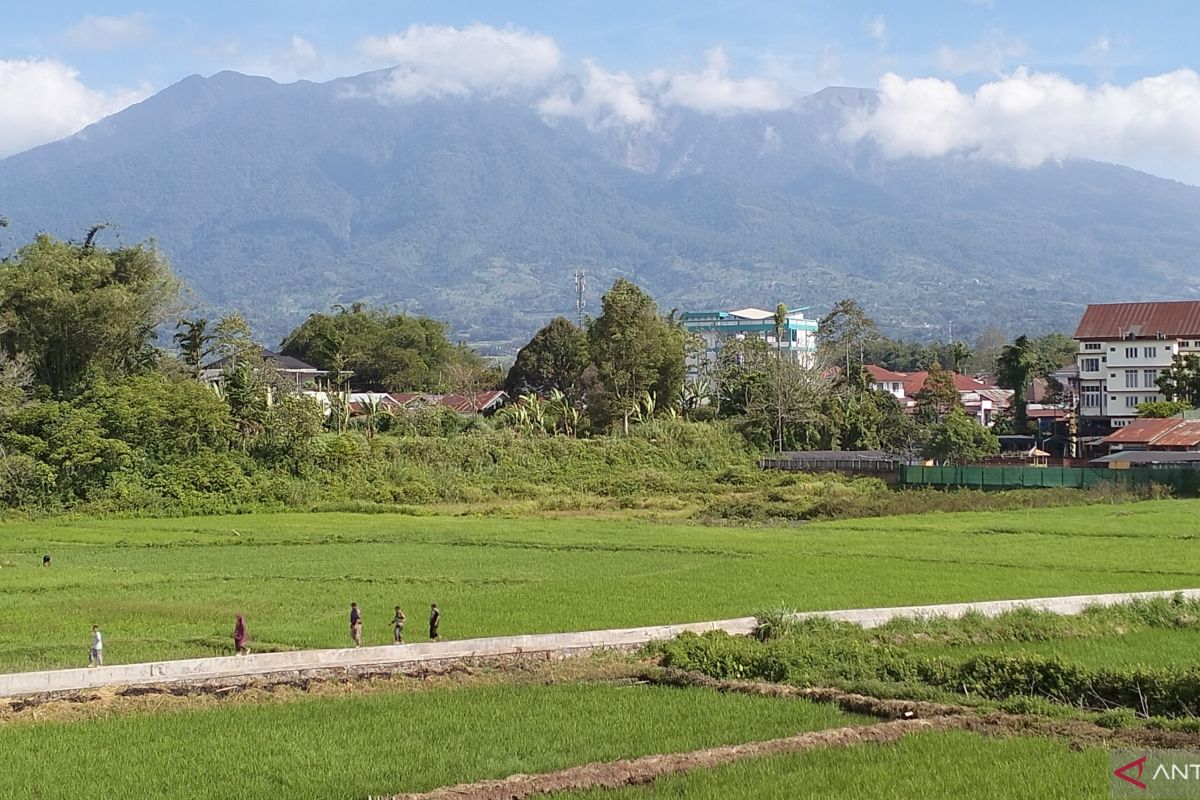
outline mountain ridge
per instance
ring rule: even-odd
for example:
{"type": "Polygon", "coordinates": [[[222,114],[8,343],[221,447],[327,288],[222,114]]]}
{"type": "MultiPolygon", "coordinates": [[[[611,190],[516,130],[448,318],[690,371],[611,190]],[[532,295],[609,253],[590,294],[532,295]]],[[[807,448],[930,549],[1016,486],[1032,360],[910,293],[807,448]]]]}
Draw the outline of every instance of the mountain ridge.
{"type": "Polygon", "coordinates": [[[840,135],[846,114],[871,110],[873,90],[829,86],[786,110],[718,117],[676,109],[653,128],[591,127],[575,119],[547,119],[523,97],[430,98],[406,104],[376,98],[385,70],[318,83],[287,83],[227,71],[205,78],[193,75],[69,138],[0,160],[0,210],[10,221],[9,242],[19,245],[39,230],[74,239],[96,221],[112,221],[122,241],[155,237],[205,307],[243,310],[270,343],[311,312],[360,299],[446,319],[457,334],[486,349],[510,353],[551,315],[574,312],[573,270],[589,271],[588,311],[598,312],[598,294],[617,276],[631,277],[656,295],[664,309],[789,304],[823,310],[842,296],[856,296],[895,336],[924,337],[951,323],[964,336],[995,323],[1014,333],[1070,328],[1087,301],[1200,296],[1200,189],[1116,166],[1078,160],[1022,170],[968,158],[888,159],[870,141],[848,142],[840,135]]]}

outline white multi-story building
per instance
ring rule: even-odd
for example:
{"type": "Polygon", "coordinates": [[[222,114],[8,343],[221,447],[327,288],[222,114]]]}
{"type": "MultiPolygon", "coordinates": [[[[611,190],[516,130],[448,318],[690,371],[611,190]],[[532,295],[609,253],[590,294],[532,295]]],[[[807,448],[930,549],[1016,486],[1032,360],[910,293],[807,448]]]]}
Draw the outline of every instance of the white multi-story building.
{"type": "Polygon", "coordinates": [[[1200,301],[1175,301],[1171,302],[1143,302],[1088,305],[1075,334],[1077,344],[1076,365],[1078,369],[1077,387],[1081,433],[1088,435],[1102,434],[1113,428],[1123,427],[1136,417],[1138,404],[1163,400],[1157,385],[1158,377],[1170,367],[1175,356],[1181,353],[1200,353],[1200,301]]]}
{"type": "Polygon", "coordinates": [[[685,330],[698,336],[703,341],[703,347],[688,354],[686,366],[689,374],[694,376],[714,364],[727,339],[763,338],[771,350],[776,350],[805,367],[811,367],[815,358],[818,320],[805,318],[803,311],[791,311],[787,313],[780,328],[780,336],[778,342],[776,337],[775,312],[754,308],[746,308],[735,311],[700,311],[683,313],[680,319],[685,330]]]}

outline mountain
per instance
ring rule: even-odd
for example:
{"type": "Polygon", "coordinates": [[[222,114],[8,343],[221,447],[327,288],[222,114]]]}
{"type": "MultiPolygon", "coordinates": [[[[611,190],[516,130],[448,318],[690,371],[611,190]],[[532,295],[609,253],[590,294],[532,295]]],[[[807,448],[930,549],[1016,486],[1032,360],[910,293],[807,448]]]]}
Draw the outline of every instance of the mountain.
{"type": "Polygon", "coordinates": [[[446,319],[457,334],[488,352],[511,352],[552,315],[575,311],[574,269],[587,270],[587,311],[597,313],[599,293],[621,274],[645,286],[665,309],[790,305],[823,313],[837,298],[855,296],[896,336],[969,335],[993,323],[1012,333],[1071,329],[1088,301],[1200,297],[1200,189],[1111,165],[1080,160],[1021,170],[968,158],[888,160],[871,141],[851,143],[838,136],[847,115],[874,107],[873,91],[826,88],[785,111],[719,117],[672,110],[653,129],[591,128],[576,120],[543,118],[528,97],[440,98],[399,105],[382,94],[386,72],[322,82],[289,84],[224,71],[207,79],[195,75],[66,139],[0,160],[0,213],[10,219],[9,248],[42,230],[76,239],[94,222],[109,221],[122,242],[154,237],[195,292],[196,304],[216,311],[242,309],[270,344],[311,312],[361,299],[446,319]]]}

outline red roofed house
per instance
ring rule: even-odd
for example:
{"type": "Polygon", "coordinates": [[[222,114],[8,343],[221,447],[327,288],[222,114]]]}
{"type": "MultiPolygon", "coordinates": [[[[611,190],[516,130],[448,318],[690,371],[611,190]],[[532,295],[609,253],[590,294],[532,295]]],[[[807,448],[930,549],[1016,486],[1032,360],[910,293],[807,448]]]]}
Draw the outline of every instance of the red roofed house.
{"type": "Polygon", "coordinates": [[[1181,353],[1200,353],[1200,301],[1092,304],[1087,307],[1076,331],[1080,428],[1083,434],[1100,435],[1133,423],[1140,403],[1164,400],[1156,384],[1158,376],[1170,367],[1174,357],[1181,353]]]}
{"type": "MultiPolygon", "coordinates": [[[[1008,407],[1012,392],[976,378],[956,372],[951,372],[966,411],[985,427],[991,427],[996,412],[1008,407]]],[[[875,365],[866,365],[866,369],[871,376],[873,388],[890,393],[897,398],[906,411],[912,411],[915,406],[915,397],[922,389],[928,375],[927,370],[909,373],[892,371],[875,365]]]]}
{"type": "Polygon", "coordinates": [[[1109,445],[1112,451],[1140,451],[1144,450],[1190,452],[1200,451],[1200,420],[1173,417],[1164,419],[1156,418],[1138,418],[1103,439],[1102,442],[1109,445]]]}

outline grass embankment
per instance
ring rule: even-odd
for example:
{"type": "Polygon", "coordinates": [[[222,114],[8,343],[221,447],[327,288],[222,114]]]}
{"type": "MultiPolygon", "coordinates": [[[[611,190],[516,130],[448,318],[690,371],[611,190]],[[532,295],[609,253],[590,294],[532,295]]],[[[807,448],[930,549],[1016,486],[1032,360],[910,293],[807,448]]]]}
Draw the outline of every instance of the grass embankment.
{"type": "Polygon", "coordinates": [[[449,638],[635,626],[747,616],[767,606],[826,609],[1200,586],[1200,554],[1191,541],[1200,533],[1198,501],[1158,501],[1131,505],[1017,512],[933,515],[811,524],[801,529],[736,529],[623,521],[331,514],[289,514],[147,520],[47,521],[0,526],[0,625],[0,671],[83,665],[92,622],[103,626],[109,663],[230,653],[234,614],[246,614],[255,650],[346,646],[348,603],[356,600],[366,613],[365,643],[387,643],[393,605],[401,604],[409,615],[409,640],[425,640],[424,617],[432,601],[444,610],[442,633],[449,638]],[[53,567],[40,568],[41,554],[53,555],[53,567]]]}
{"type": "Polygon", "coordinates": [[[502,685],[409,692],[294,699],[285,703],[238,703],[219,708],[158,714],[131,714],[79,723],[0,724],[0,750],[6,757],[0,774],[0,798],[148,797],[202,799],[299,797],[352,798],[434,789],[438,786],[662,752],[685,751],[721,744],[755,741],[871,721],[808,702],[655,687],[576,684],[541,686],[502,685]]]}
{"type": "Polygon", "coordinates": [[[666,665],[722,678],[746,678],[806,686],[839,687],[882,697],[915,697],[994,705],[1009,711],[1047,713],[1099,713],[1101,725],[1133,725],[1136,716],[1155,717],[1154,726],[1200,730],[1200,671],[1195,666],[1195,646],[1200,640],[1200,602],[1171,597],[1090,610],[1073,618],[1022,609],[990,620],[977,616],[956,620],[900,620],[872,630],[825,620],[789,620],[770,615],[758,631],[764,642],[715,634],[685,637],[660,645],[666,665]],[[1137,651],[1143,645],[1158,645],[1157,650],[1137,651]]]}
{"type": "Polygon", "coordinates": [[[112,475],[85,493],[17,509],[9,514],[48,515],[65,511],[93,515],[169,516],[280,511],[460,511],[481,514],[563,515],[600,514],[660,519],[720,521],[729,524],[891,515],[929,511],[996,510],[1075,505],[1133,499],[1135,495],[1107,486],[1096,490],[1046,489],[999,492],[922,490],[894,491],[875,478],[758,470],[759,453],[727,423],[691,423],[680,420],[657,420],[633,427],[630,436],[599,436],[589,439],[521,434],[511,430],[490,430],[431,436],[324,434],[316,440],[307,458],[290,466],[269,467],[240,452],[211,453],[112,475]]]}
{"type": "Polygon", "coordinates": [[[664,778],[644,787],[553,794],[555,800],[644,800],[667,797],[683,800],[758,800],[762,798],[819,798],[823,800],[866,800],[879,797],[924,798],[931,800],[1079,800],[1109,797],[1106,754],[1100,749],[1075,750],[1066,743],[1035,738],[988,738],[969,733],[949,732],[916,734],[889,745],[820,750],[800,754],[745,761],[713,769],[664,778]]]}

